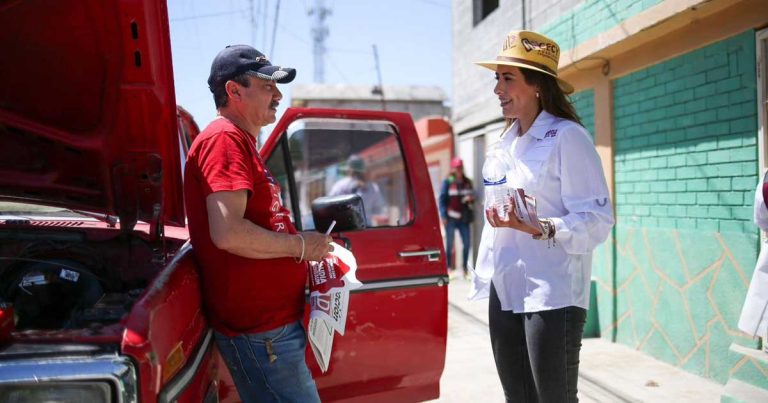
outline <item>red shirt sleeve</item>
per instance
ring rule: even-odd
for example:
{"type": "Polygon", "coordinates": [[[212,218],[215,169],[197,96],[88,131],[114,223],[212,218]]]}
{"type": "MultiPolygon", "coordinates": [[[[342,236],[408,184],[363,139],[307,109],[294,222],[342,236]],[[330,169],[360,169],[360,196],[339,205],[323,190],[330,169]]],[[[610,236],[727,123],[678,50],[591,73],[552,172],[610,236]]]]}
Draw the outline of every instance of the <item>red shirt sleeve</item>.
{"type": "Polygon", "coordinates": [[[221,191],[235,191],[244,189],[248,190],[249,194],[253,194],[254,175],[251,164],[253,157],[253,146],[247,143],[247,139],[243,139],[242,134],[226,131],[222,131],[208,138],[204,139],[204,143],[200,144],[198,162],[201,175],[201,183],[204,196],[221,191]]]}

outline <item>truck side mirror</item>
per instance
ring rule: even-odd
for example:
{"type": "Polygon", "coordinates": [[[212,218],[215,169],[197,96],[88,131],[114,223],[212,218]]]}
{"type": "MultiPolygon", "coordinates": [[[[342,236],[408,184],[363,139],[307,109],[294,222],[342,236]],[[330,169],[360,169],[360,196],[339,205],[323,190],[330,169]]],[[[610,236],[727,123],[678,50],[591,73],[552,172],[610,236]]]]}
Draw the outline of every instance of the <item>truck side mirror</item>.
{"type": "Polygon", "coordinates": [[[347,194],[336,196],[326,196],[317,198],[312,201],[312,214],[315,225],[315,229],[320,232],[326,232],[332,221],[337,221],[332,232],[339,232],[363,229],[366,229],[366,218],[362,198],[356,194],[347,194]]]}

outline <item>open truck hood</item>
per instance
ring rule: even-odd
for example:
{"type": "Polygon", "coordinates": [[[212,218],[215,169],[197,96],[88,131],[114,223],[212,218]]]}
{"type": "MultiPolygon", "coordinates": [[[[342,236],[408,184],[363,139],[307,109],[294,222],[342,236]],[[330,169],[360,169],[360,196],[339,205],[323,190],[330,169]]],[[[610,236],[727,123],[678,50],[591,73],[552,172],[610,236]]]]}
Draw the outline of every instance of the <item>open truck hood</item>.
{"type": "Polygon", "coordinates": [[[122,230],[130,230],[139,219],[154,224],[184,225],[180,161],[166,1],[148,0],[9,0],[0,4],[0,134],[0,198],[78,209],[119,216],[122,230]]]}

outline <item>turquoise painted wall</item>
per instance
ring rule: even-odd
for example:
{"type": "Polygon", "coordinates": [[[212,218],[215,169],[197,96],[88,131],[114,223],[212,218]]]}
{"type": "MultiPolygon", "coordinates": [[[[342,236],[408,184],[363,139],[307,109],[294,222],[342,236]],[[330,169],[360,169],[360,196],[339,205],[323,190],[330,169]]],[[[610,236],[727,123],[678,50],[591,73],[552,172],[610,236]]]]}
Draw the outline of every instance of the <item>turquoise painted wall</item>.
{"type": "MultiPolygon", "coordinates": [[[[749,31],[739,35],[617,79],[614,83],[615,172],[617,224],[615,231],[616,263],[616,312],[601,312],[602,335],[607,336],[614,332],[618,341],[691,372],[725,384],[739,360],[728,354],[732,342],[755,346],[737,330],[736,324],[758,252],[758,231],[751,221],[754,190],[757,183],[755,33],[749,31]]],[[[612,279],[599,274],[598,299],[610,298],[612,279]]]]}
{"type": "Polygon", "coordinates": [[[576,7],[569,12],[565,13],[542,29],[541,32],[556,41],[560,46],[561,50],[565,51],[580,43],[588,40],[600,33],[611,29],[618,25],[628,18],[656,5],[663,0],[587,0],[581,5],[576,7]]]}
{"type": "Polygon", "coordinates": [[[594,91],[591,89],[587,89],[570,95],[570,99],[577,113],[581,120],[583,125],[588,131],[594,140],[595,131],[594,118],[594,91]]]}
{"type": "MultiPolygon", "coordinates": [[[[611,295],[614,260],[614,248],[613,237],[610,237],[607,241],[597,247],[593,253],[592,277],[596,287],[591,290],[595,293],[591,301],[585,333],[585,337],[611,337],[610,328],[606,329],[610,332],[605,334],[604,325],[612,323],[613,301],[611,295]]],[[[575,93],[570,96],[573,105],[584,126],[589,132],[594,141],[595,131],[594,111],[595,107],[594,98],[594,90],[589,89],[575,93]]]]}

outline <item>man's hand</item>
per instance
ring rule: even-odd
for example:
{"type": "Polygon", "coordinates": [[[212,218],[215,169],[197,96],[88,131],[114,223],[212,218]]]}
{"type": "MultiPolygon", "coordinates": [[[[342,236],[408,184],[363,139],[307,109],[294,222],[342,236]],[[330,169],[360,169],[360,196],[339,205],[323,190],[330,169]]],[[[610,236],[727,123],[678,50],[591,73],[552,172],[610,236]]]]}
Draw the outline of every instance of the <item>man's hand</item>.
{"type": "Polygon", "coordinates": [[[304,260],[311,261],[321,261],[332,249],[332,237],[315,231],[301,232],[301,235],[304,239],[304,260]]]}

